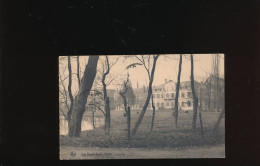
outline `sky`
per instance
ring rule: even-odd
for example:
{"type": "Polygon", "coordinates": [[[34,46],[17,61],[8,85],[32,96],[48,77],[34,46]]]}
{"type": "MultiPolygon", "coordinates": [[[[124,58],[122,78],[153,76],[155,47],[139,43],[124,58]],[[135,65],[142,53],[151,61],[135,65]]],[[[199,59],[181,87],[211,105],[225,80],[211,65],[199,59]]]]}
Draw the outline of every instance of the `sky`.
{"type": "MultiPolygon", "coordinates": [[[[126,59],[124,55],[114,56],[109,56],[110,63],[114,62],[118,59],[117,63],[111,68],[108,79],[115,78],[115,80],[109,84],[108,89],[116,89],[117,85],[122,83],[126,78],[127,73],[129,73],[129,78],[132,84],[133,88],[137,88],[137,81],[140,88],[141,87],[149,84],[147,72],[143,66],[138,66],[134,68],[126,69],[126,66],[139,61],[134,57],[126,59]]],[[[161,54],[157,60],[155,72],[153,85],[159,85],[164,83],[166,78],[168,80],[170,79],[176,82],[178,73],[179,61],[179,54],[161,54]]],[[[212,57],[217,55],[215,54],[194,54],[194,79],[199,82],[204,80],[211,73],[212,69],[212,57]]],[[[182,63],[181,81],[190,81],[190,65],[191,67],[190,58],[190,54],[183,54],[182,63]]],[[[67,60],[66,56],[60,56],[59,67],[62,79],[66,78],[68,74],[67,64],[67,60]]],[[[88,60],[88,56],[80,56],[80,62],[81,78],[88,60]]],[[[219,68],[220,76],[224,78],[224,54],[218,54],[220,57],[220,64],[219,68]]],[[[76,92],[78,88],[77,81],[75,73],[73,76],[72,91],[76,92]]],[[[76,62],[76,58],[71,58],[72,72],[76,73],[77,64],[76,62]]],[[[100,56],[97,69],[100,71],[102,70],[102,65],[101,61],[105,61],[105,56],[100,56]]],[[[68,79],[65,79],[64,83],[67,88],[68,79]]],[[[97,79],[99,74],[97,74],[95,79],[97,79]]]]}

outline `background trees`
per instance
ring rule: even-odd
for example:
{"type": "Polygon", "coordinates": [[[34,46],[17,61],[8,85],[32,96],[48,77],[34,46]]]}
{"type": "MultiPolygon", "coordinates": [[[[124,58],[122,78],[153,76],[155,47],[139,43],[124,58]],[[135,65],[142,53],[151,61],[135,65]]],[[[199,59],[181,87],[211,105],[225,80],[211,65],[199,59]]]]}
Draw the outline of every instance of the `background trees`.
{"type": "MultiPolygon", "coordinates": [[[[195,99],[193,99],[194,113],[196,112],[195,107],[200,106],[200,112],[202,109],[202,101],[205,97],[204,93],[211,87],[211,91],[209,91],[211,100],[217,98],[221,102],[220,95],[215,96],[215,93],[218,89],[218,94],[220,94],[223,79],[219,78],[217,83],[213,73],[206,78],[201,78],[207,81],[200,83],[196,80],[195,82],[194,73],[197,80],[198,71],[194,72],[194,63],[196,64],[200,60],[196,58],[194,62],[193,55],[179,55],[179,59],[173,56],[165,55],[158,63],[157,60],[160,55],[135,55],[133,56],[127,56],[119,61],[118,56],[99,56],[96,66],[96,75],[90,88],[90,92],[93,93],[97,92],[102,97],[94,102],[92,101],[93,96],[86,100],[86,105],[93,106],[94,109],[90,109],[90,107],[85,107],[86,110],[99,110],[104,114],[105,127],[106,133],[110,133],[110,108],[110,99],[120,103],[123,105],[123,99],[117,91],[118,96],[114,95],[116,91],[116,87],[122,80],[121,78],[125,77],[126,73],[130,74],[126,85],[127,91],[124,95],[126,99],[126,106],[130,106],[135,109],[138,109],[140,104],[135,106],[135,96],[134,87],[132,85],[132,79],[136,84],[136,88],[140,82],[144,89],[138,97],[144,99],[141,103],[142,108],[141,113],[137,112],[136,116],[138,117],[133,128],[133,134],[135,134],[143,120],[142,120],[149,104],[149,108],[152,108],[150,128],[150,131],[153,131],[155,118],[155,103],[157,107],[164,104],[165,106],[170,103],[171,108],[174,108],[175,122],[175,127],[177,127],[179,100],[179,90],[181,86],[185,93],[185,98],[181,98],[181,103],[186,102],[186,106],[192,106],[192,98],[194,98],[193,94],[191,92],[193,86],[196,97],[195,99]],[[175,61],[175,67],[170,71],[175,71],[176,75],[172,76],[172,72],[167,74],[176,82],[176,87],[171,90],[176,90],[176,94],[172,92],[172,99],[165,98],[160,94],[160,99],[158,100],[153,98],[153,83],[155,79],[156,84],[161,86],[167,82],[163,79],[168,77],[164,72],[167,72],[170,65],[169,61],[175,61]],[[183,88],[180,84],[188,73],[190,77],[188,81],[183,81],[187,83],[183,88]],[[191,67],[190,71],[182,70],[183,65],[191,67]],[[190,92],[186,92],[186,87],[189,83],[190,91],[190,92]],[[130,69],[136,67],[141,66],[138,70],[130,69]],[[196,99],[199,100],[200,105],[196,104],[196,99]],[[154,75],[156,73],[156,77],[161,78],[157,80],[154,75]],[[158,81],[163,81],[163,84],[158,83],[158,81]],[[122,75],[116,75],[117,71],[122,75]],[[159,68],[154,68],[159,64],[159,68]],[[186,57],[183,62],[183,56],[186,57]],[[142,72],[143,76],[139,76],[142,72]],[[166,64],[163,67],[162,64],[166,64]],[[161,70],[165,68],[166,70],[161,70]]],[[[87,71],[81,67],[85,66],[83,57],[76,56],[74,57],[64,57],[59,60],[65,62],[62,69],[60,67],[60,93],[61,103],[65,106],[60,108],[61,113],[69,122],[73,112],[68,110],[74,107],[78,100],[80,88],[83,80],[79,80],[81,76],[84,77],[81,71],[87,71]]],[[[196,117],[195,114],[192,123],[194,129],[196,126],[196,122],[194,123],[196,117]]],[[[162,90],[154,92],[157,93],[166,93],[162,90]]],[[[127,111],[126,107],[123,107],[126,116],[127,111]]],[[[94,111],[92,111],[93,118],[95,117],[94,111]]],[[[199,65],[195,70],[200,70],[199,65]]],[[[216,70],[216,75],[220,75],[216,70]]],[[[96,116],[101,116],[97,114],[96,116]]]]}

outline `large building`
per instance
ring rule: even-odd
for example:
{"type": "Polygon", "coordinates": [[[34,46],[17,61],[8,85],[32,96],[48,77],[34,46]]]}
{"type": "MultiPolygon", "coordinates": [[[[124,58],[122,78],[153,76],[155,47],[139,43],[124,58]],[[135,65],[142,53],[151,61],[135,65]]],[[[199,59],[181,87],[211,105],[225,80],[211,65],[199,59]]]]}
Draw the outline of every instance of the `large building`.
{"type": "MultiPolygon", "coordinates": [[[[176,87],[176,83],[171,80],[165,80],[165,83],[157,86],[153,86],[153,93],[154,105],[156,110],[169,109],[173,109],[175,104],[176,87]]],[[[180,82],[179,98],[178,103],[180,111],[181,110],[192,110],[193,108],[193,102],[191,86],[190,81],[180,82]]],[[[130,107],[134,110],[141,110],[146,100],[148,87],[144,87],[142,88],[138,88],[134,89],[134,93],[136,97],[136,99],[135,104],[130,107]]],[[[200,85],[196,80],[195,82],[195,90],[197,94],[200,92],[200,85]]],[[[152,110],[151,100],[150,98],[150,101],[148,105],[148,110],[152,110]]]]}
{"type": "MultiPolygon", "coordinates": [[[[194,81],[195,90],[198,100],[198,106],[200,110],[204,111],[215,111],[220,109],[224,109],[224,79],[215,77],[211,74],[204,82],[200,82],[194,81]]],[[[171,80],[166,80],[165,78],[165,83],[157,86],[153,86],[153,97],[154,105],[156,110],[162,110],[173,109],[175,104],[176,90],[176,83],[171,80]]],[[[189,111],[193,110],[193,99],[190,81],[185,81],[180,83],[179,95],[178,104],[179,110],[185,111],[189,111]]],[[[137,83],[137,88],[133,88],[134,101],[129,104],[131,110],[141,110],[143,107],[147,97],[148,93],[148,87],[146,86],[139,88],[137,83]]],[[[110,107],[111,111],[116,110],[124,110],[123,103],[121,96],[119,95],[120,87],[116,89],[108,89],[107,94],[110,100],[110,107]]],[[[97,87],[93,87],[96,91],[91,91],[86,108],[88,110],[88,104],[95,102],[102,108],[104,108],[104,104],[102,92],[102,87],[98,88],[97,87]],[[96,93],[97,91],[101,92],[102,93],[96,93]]],[[[150,98],[147,110],[152,110],[152,103],[150,98]]],[[[66,110],[65,104],[61,104],[61,109],[66,110]]]]}

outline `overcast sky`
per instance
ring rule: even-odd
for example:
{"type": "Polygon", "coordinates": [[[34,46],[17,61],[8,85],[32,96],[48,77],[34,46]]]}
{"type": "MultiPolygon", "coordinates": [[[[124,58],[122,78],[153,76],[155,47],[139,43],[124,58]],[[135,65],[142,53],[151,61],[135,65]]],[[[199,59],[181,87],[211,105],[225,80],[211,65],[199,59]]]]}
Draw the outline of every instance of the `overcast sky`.
{"type": "MultiPolygon", "coordinates": [[[[108,87],[108,89],[112,89],[116,87],[117,84],[121,84],[126,77],[128,71],[129,77],[131,81],[134,88],[136,88],[138,82],[140,88],[144,85],[148,85],[149,82],[147,73],[143,66],[138,66],[135,68],[126,69],[126,66],[139,61],[135,58],[125,59],[123,55],[121,55],[116,64],[112,68],[109,74],[111,77],[116,75],[116,80],[111,83],[108,87]]],[[[157,61],[153,85],[159,85],[164,83],[166,78],[168,80],[171,79],[176,83],[177,79],[179,60],[179,54],[161,54],[157,61]]],[[[204,80],[212,71],[212,57],[217,55],[215,54],[194,54],[194,76],[195,80],[200,81],[204,80]]],[[[186,53],[183,57],[182,66],[181,81],[190,81],[190,59],[190,55],[186,53]]],[[[61,78],[65,78],[68,74],[67,64],[67,60],[63,55],[63,60],[60,60],[60,73],[64,73],[61,78]]],[[[81,76],[82,76],[86,65],[88,61],[88,56],[80,56],[80,69],[82,73],[81,76]]],[[[219,54],[220,58],[220,67],[219,65],[220,72],[220,76],[224,78],[224,54],[219,54]]],[[[72,72],[76,73],[76,58],[71,58],[72,66],[72,72]]],[[[78,88],[77,84],[76,75],[74,73],[73,77],[73,92],[78,88]]],[[[98,70],[102,70],[101,60],[105,60],[105,56],[100,56],[98,64],[98,70]]],[[[112,63],[119,57],[114,55],[109,57],[110,62],[112,63]]],[[[67,80],[65,80],[65,85],[67,88],[67,80]]]]}

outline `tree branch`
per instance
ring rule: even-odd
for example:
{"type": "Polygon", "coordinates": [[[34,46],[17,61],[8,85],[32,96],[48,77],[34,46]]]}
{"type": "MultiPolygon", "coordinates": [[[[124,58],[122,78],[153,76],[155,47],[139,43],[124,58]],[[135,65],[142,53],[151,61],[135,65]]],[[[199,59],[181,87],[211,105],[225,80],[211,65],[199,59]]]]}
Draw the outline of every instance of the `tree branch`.
{"type": "Polygon", "coordinates": [[[86,104],[90,106],[92,106],[90,105],[94,106],[100,110],[104,115],[105,116],[106,116],[105,112],[98,106],[92,103],[90,104],[86,104]]]}

